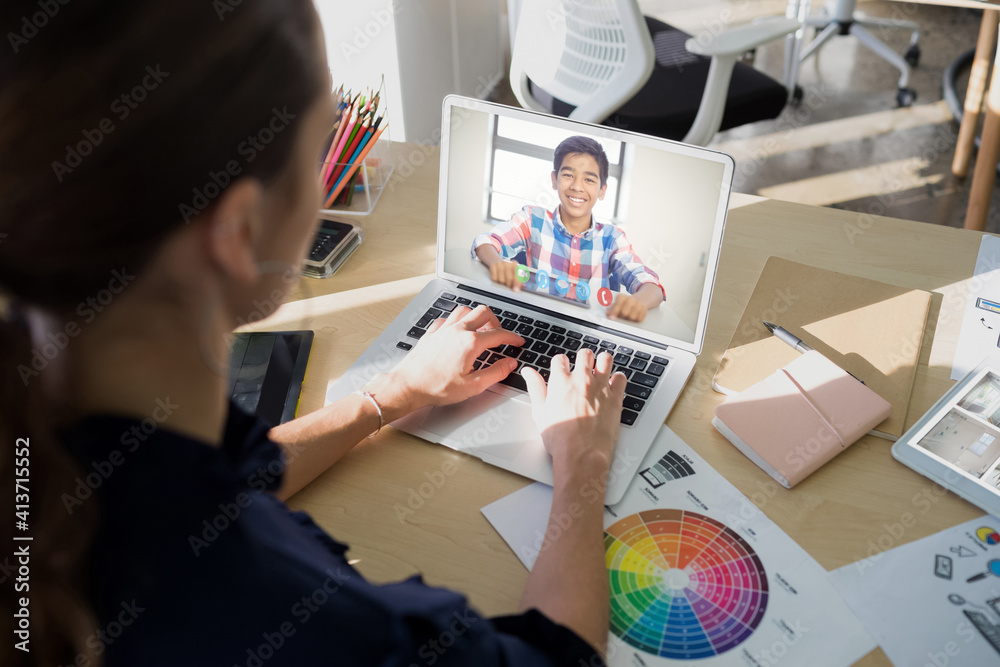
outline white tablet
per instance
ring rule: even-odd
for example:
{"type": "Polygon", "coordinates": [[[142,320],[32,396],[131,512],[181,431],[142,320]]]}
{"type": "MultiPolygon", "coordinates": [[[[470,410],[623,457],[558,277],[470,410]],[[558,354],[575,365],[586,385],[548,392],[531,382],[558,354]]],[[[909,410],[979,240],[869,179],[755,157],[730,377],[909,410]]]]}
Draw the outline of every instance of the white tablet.
{"type": "Polygon", "coordinates": [[[993,357],[986,360],[962,379],[946,394],[892,446],[892,454],[898,460],[995,516],[1000,518],[1000,358],[993,357]]]}

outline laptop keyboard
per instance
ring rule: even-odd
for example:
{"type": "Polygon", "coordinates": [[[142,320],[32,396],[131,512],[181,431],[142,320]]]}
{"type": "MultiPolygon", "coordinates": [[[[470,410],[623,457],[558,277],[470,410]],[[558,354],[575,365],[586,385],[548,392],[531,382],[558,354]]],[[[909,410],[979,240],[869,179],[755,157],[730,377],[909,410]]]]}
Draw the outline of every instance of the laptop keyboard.
{"type": "MultiPolygon", "coordinates": [[[[566,354],[573,369],[578,351],[586,347],[597,353],[605,351],[614,354],[614,370],[622,372],[628,379],[620,422],[628,427],[634,423],[666,370],[668,358],[621,345],[611,340],[599,338],[581,329],[552,324],[538,318],[517,311],[516,307],[486,304],[493,311],[503,328],[514,332],[523,337],[526,343],[520,347],[504,345],[484,351],[473,364],[475,370],[487,367],[506,357],[517,360],[519,366],[500,383],[524,392],[527,387],[520,371],[526,366],[534,367],[547,382],[550,374],[549,365],[553,355],[566,354]]],[[[484,303],[444,292],[435,301],[430,309],[416,321],[406,334],[407,340],[399,341],[396,347],[409,351],[433,321],[440,317],[445,317],[460,304],[472,308],[484,303]]]]}

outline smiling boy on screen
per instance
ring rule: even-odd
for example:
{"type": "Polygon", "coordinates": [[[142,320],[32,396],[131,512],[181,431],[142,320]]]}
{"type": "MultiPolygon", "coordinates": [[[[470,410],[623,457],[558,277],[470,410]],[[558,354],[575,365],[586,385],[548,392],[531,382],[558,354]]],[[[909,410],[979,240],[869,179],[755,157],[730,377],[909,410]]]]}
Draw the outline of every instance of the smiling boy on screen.
{"type": "Polygon", "coordinates": [[[516,276],[517,263],[513,258],[520,252],[525,251],[527,266],[545,271],[554,278],[564,276],[570,279],[571,285],[568,297],[575,298],[576,282],[588,282],[592,293],[603,286],[617,293],[623,286],[627,293],[618,293],[607,311],[607,316],[642,322],[649,309],[658,307],[665,300],[665,293],[656,273],[643,264],[620,228],[593,220],[592,209],[606,195],[609,160],[599,142],[584,136],[571,136],[555,148],[551,177],[553,189],[557,191],[560,203],[553,211],[531,205],[525,206],[506,222],[495,225],[491,232],[477,236],[473,243],[473,253],[489,269],[492,281],[518,291],[521,285],[516,276]]]}

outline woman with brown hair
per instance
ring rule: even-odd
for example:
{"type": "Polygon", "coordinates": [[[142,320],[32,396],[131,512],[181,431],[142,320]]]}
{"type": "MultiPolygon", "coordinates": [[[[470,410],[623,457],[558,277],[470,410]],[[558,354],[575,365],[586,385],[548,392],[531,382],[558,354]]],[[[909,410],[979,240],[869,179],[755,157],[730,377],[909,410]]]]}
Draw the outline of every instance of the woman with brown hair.
{"type": "Polygon", "coordinates": [[[254,302],[284,286],[269,266],[298,266],[314,234],[319,193],[315,165],[334,110],[318,18],[308,0],[11,1],[0,7],[0,25],[9,42],[0,63],[0,486],[11,499],[18,479],[30,479],[27,531],[6,502],[1,519],[4,543],[19,549],[0,563],[4,633],[2,664],[83,665],[556,665],[600,664],[608,627],[601,507],[584,496],[592,483],[605,479],[616,437],[625,381],[611,372],[611,357],[582,351],[572,372],[565,356],[555,357],[548,386],[536,372],[526,378],[556,475],[553,516],[576,516],[558,539],[544,545],[524,592],[519,615],[485,620],[457,593],[425,586],[418,578],[384,586],[367,582],[344,559],[347,548],[283,502],[381,425],[426,405],[445,405],[478,394],[510,371],[501,365],[473,372],[472,362],[485,348],[524,341],[499,327],[490,310],[460,308],[434,326],[399,366],[342,401],[273,429],[228,402],[225,378],[205,358],[228,359],[227,333],[252,310],[254,302]],[[222,526],[207,541],[204,525],[222,526]],[[17,576],[23,557],[30,575],[17,576]]]}

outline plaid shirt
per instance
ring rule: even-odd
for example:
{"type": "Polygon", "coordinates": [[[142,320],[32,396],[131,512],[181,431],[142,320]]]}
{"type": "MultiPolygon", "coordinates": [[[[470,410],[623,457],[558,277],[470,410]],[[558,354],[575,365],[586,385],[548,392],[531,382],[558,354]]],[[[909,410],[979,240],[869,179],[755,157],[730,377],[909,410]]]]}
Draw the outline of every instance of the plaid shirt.
{"type": "Polygon", "coordinates": [[[548,272],[553,277],[568,276],[573,284],[567,297],[575,298],[575,281],[587,282],[594,294],[599,287],[607,287],[613,291],[619,291],[622,286],[632,295],[646,283],[657,285],[665,299],[665,291],[658,279],[658,275],[642,263],[621,229],[613,225],[594,221],[588,229],[579,234],[570,234],[559,218],[558,206],[552,211],[530,204],[514,214],[507,222],[496,224],[491,232],[479,235],[473,241],[472,254],[480,245],[491,244],[504,260],[512,260],[523,254],[523,263],[531,268],[548,272]]]}

